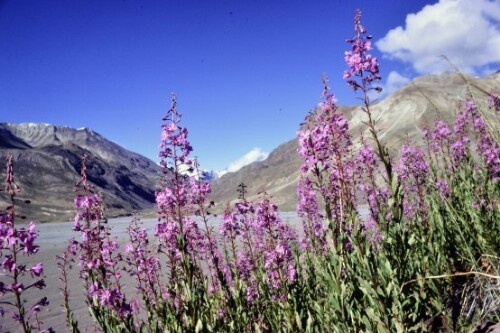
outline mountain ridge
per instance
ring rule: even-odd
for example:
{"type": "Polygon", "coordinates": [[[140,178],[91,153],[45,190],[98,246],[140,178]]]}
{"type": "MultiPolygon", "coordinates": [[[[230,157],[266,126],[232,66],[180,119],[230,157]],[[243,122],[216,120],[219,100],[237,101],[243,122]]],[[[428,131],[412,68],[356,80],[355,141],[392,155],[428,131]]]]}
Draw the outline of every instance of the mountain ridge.
{"type": "Polygon", "coordinates": [[[26,205],[20,201],[20,213],[41,222],[50,221],[68,221],[73,215],[73,189],[80,176],[81,156],[85,154],[89,156],[87,167],[87,176],[90,182],[96,186],[96,191],[103,192],[107,211],[107,216],[111,217],[130,214],[135,210],[150,209],[154,207],[155,198],[154,194],[159,178],[161,169],[156,163],[139,154],[132,152],[105,138],[98,133],[88,128],[76,129],[70,127],[39,123],[0,123],[0,160],[5,162],[7,153],[13,154],[15,178],[22,190],[18,198],[31,200],[32,204],[26,205]]]}

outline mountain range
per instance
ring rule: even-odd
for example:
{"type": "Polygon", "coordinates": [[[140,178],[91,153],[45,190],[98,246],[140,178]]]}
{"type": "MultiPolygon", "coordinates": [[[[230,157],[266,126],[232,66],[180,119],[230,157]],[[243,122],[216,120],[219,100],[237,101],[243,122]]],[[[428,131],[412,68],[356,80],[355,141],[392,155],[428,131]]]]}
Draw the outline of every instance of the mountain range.
{"type": "MultiPolygon", "coordinates": [[[[21,188],[18,205],[20,213],[38,221],[69,221],[74,214],[73,203],[75,183],[80,179],[81,156],[86,153],[89,157],[87,173],[89,181],[96,185],[96,190],[104,192],[108,217],[130,214],[134,210],[147,210],[154,207],[155,191],[160,177],[161,169],[156,163],[136,153],[131,152],[88,128],[77,129],[46,124],[22,124],[0,123],[0,163],[4,164],[8,152],[14,155],[15,177],[21,188]],[[23,204],[28,199],[33,203],[23,204]]],[[[468,76],[458,73],[445,73],[420,77],[372,106],[373,119],[379,119],[380,137],[395,156],[403,144],[408,140],[417,143],[421,142],[421,133],[423,128],[431,125],[437,119],[452,121],[466,95],[471,93],[479,103],[486,100],[483,91],[500,90],[500,72],[481,78],[468,76]]],[[[208,171],[202,177],[213,181],[211,198],[216,204],[216,211],[220,211],[238,197],[238,186],[243,182],[246,186],[246,198],[254,201],[262,191],[270,194],[282,211],[295,211],[297,183],[301,161],[297,153],[298,143],[295,138],[276,148],[263,160],[252,163],[234,172],[228,172],[217,178],[216,173],[208,171]]],[[[364,114],[358,106],[339,106],[337,112],[342,112],[349,121],[350,129],[355,145],[361,133],[367,138],[364,114]]],[[[0,203],[5,207],[5,196],[0,194],[0,203]]],[[[5,168],[0,164],[2,180],[5,168]]]]}
{"type": "MultiPolygon", "coordinates": [[[[161,169],[156,163],[138,154],[132,152],[108,140],[101,135],[87,128],[76,129],[48,124],[21,123],[23,124],[0,123],[0,161],[4,162],[8,153],[13,153],[15,180],[22,189],[18,196],[17,210],[20,214],[41,222],[48,221],[69,221],[74,214],[73,202],[75,184],[80,178],[81,156],[88,155],[87,176],[89,181],[96,186],[95,191],[104,193],[107,217],[111,217],[129,214],[133,211],[153,208],[155,200],[154,193],[158,182],[161,169]],[[25,204],[22,200],[30,200],[32,204],[25,204]]],[[[4,165],[0,173],[4,177],[4,165]]],[[[5,196],[0,196],[0,200],[5,201],[5,196]]]]}

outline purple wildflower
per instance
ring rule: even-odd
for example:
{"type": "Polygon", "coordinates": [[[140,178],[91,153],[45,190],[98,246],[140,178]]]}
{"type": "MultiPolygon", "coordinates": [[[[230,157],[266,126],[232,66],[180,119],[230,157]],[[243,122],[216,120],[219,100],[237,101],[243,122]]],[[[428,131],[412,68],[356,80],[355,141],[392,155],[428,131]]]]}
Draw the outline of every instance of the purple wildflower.
{"type": "Polygon", "coordinates": [[[426,175],[429,170],[423,151],[419,148],[408,145],[404,145],[401,151],[401,155],[399,164],[398,169],[398,176],[400,177],[401,183],[412,178],[415,180],[416,184],[424,184],[426,180],[426,175]]]}
{"type": "Polygon", "coordinates": [[[375,245],[379,243],[382,240],[383,236],[381,231],[380,231],[378,223],[373,219],[369,218],[367,222],[365,222],[363,226],[366,232],[366,234],[367,238],[370,243],[375,245]]]}
{"type": "Polygon", "coordinates": [[[439,191],[444,198],[449,198],[451,194],[450,189],[448,183],[445,179],[438,179],[436,182],[436,186],[439,191]]]}
{"type": "Polygon", "coordinates": [[[201,279],[191,282],[203,284],[201,280],[205,278],[201,264],[202,260],[208,263],[209,280],[208,288],[212,293],[224,289],[225,293],[231,281],[231,274],[219,250],[217,241],[208,225],[209,210],[214,204],[207,200],[211,190],[210,185],[201,175],[197,161],[189,156],[193,148],[189,142],[187,129],[180,125],[182,114],[178,112],[176,98],[172,94],[172,104],[163,121],[159,155],[161,159],[160,163],[163,168],[163,177],[161,183],[161,187],[156,194],[157,209],[160,216],[155,232],[160,242],[160,249],[167,254],[170,271],[170,282],[167,286],[167,302],[175,308],[182,309],[183,305],[180,297],[181,291],[178,282],[183,279],[201,279]],[[205,228],[201,228],[200,219],[205,228]]]}
{"type": "Polygon", "coordinates": [[[431,141],[430,145],[433,152],[437,152],[440,148],[443,153],[445,153],[445,149],[449,144],[449,140],[452,133],[446,122],[440,120],[435,123],[435,127],[432,133],[431,137],[431,141]]]}
{"type": "Polygon", "coordinates": [[[492,179],[496,181],[500,181],[500,146],[497,141],[488,131],[486,127],[485,121],[481,115],[474,102],[469,100],[465,103],[464,107],[472,119],[473,126],[475,130],[478,142],[478,150],[492,179]]]}
{"type": "MultiPolygon", "coordinates": [[[[372,147],[367,144],[365,144],[358,149],[358,155],[355,162],[356,168],[356,173],[360,179],[358,187],[363,198],[368,203],[369,209],[369,219],[372,224],[383,222],[378,215],[384,212],[389,212],[389,207],[386,205],[390,194],[387,190],[383,191],[379,186],[377,182],[377,177],[379,166],[379,161],[372,147]]],[[[374,240],[378,237],[375,237],[371,240],[374,240]]],[[[363,138],[361,142],[365,142],[363,138]]]]}
{"type": "Polygon", "coordinates": [[[233,238],[239,234],[240,224],[239,226],[238,220],[235,214],[234,215],[231,211],[225,210],[222,216],[222,221],[220,229],[220,233],[225,237],[231,237],[231,234],[233,238]]]}
{"type": "Polygon", "coordinates": [[[491,108],[497,112],[500,112],[500,94],[497,92],[491,92],[489,97],[488,98],[488,104],[490,107],[491,108]]]}
{"type": "Polygon", "coordinates": [[[43,271],[43,267],[42,263],[38,263],[34,265],[33,265],[31,269],[30,270],[34,276],[38,276],[37,277],[41,275],[43,271]]]}
{"type": "Polygon", "coordinates": [[[457,117],[454,128],[454,139],[451,145],[451,150],[453,154],[455,164],[457,165],[469,155],[469,148],[470,140],[468,134],[468,130],[472,127],[476,141],[477,146],[477,150],[482,159],[491,178],[496,181],[500,181],[500,146],[497,141],[489,131],[486,125],[485,120],[477,108],[476,103],[472,100],[466,100],[463,106],[464,111],[460,112],[457,117]]]}
{"type": "Polygon", "coordinates": [[[237,278],[246,283],[247,291],[247,300],[250,304],[258,295],[255,285],[256,281],[255,272],[261,263],[266,271],[266,281],[277,298],[281,297],[284,291],[281,287],[294,282],[297,276],[293,255],[291,250],[296,238],[294,231],[285,223],[281,219],[278,212],[278,208],[270,199],[268,195],[264,193],[264,198],[256,204],[242,199],[235,204],[234,211],[225,210],[221,232],[226,240],[230,243],[237,278]],[[241,248],[236,247],[236,242],[241,242],[241,248]]]}
{"type": "Polygon", "coordinates": [[[304,232],[304,237],[301,242],[302,247],[310,250],[314,249],[315,251],[322,252],[327,246],[326,236],[327,229],[325,224],[323,215],[320,213],[317,198],[317,192],[313,189],[312,184],[309,178],[301,178],[298,183],[297,192],[298,199],[297,204],[297,212],[302,221],[304,232]]]}
{"type": "MultiPolygon", "coordinates": [[[[41,325],[43,324],[35,314],[49,304],[45,297],[33,304],[24,297],[24,292],[32,288],[42,289],[46,287],[45,283],[43,279],[39,279],[33,282],[29,281],[27,275],[29,272],[32,278],[40,277],[43,272],[43,267],[41,263],[35,264],[29,270],[21,261],[21,257],[33,255],[38,252],[39,247],[36,243],[37,234],[35,222],[31,221],[27,226],[18,228],[15,223],[16,213],[15,197],[21,190],[14,180],[14,174],[13,157],[10,153],[7,158],[7,166],[5,186],[5,191],[9,197],[10,205],[4,210],[0,209],[0,267],[5,273],[0,284],[0,297],[6,294],[10,294],[13,298],[13,302],[0,302],[3,305],[14,307],[14,310],[9,311],[12,315],[14,320],[21,326],[24,332],[30,332],[35,329],[42,330],[41,325]]],[[[0,307],[0,315],[3,316],[7,311],[2,307],[0,307]]]]}
{"type": "Polygon", "coordinates": [[[347,120],[341,114],[336,112],[336,108],[333,102],[334,100],[324,78],[323,82],[324,86],[323,95],[324,101],[322,105],[328,105],[328,107],[323,107],[322,111],[308,117],[306,125],[298,131],[299,148],[298,153],[304,161],[300,170],[304,178],[311,178],[311,182],[316,184],[316,189],[324,200],[327,222],[334,231],[334,242],[336,242],[341,230],[346,228],[347,210],[354,206],[354,195],[353,190],[354,184],[352,154],[352,145],[351,138],[348,132],[349,128],[347,120]]]}
{"type": "Polygon", "coordinates": [[[74,202],[75,208],[74,230],[81,232],[80,251],[80,275],[85,282],[88,302],[90,307],[104,307],[110,310],[114,315],[125,316],[122,312],[122,307],[128,307],[128,303],[121,292],[121,276],[119,264],[123,261],[117,242],[110,239],[110,229],[104,216],[104,205],[102,195],[94,193],[94,186],[87,182],[86,169],[86,154],[82,158],[81,178],[76,185],[77,195],[74,202]],[[106,301],[109,292],[113,297],[106,301]],[[96,298],[100,302],[91,301],[96,298]]]}
{"type": "Polygon", "coordinates": [[[159,301],[161,293],[161,289],[159,284],[159,280],[161,275],[161,266],[158,258],[149,247],[149,243],[147,231],[143,228],[139,219],[135,216],[128,228],[128,232],[130,241],[127,245],[125,259],[129,267],[128,271],[130,275],[135,276],[138,288],[144,300],[147,300],[146,304],[154,307],[159,301]]]}
{"type": "Polygon", "coordinates": [[[375,81],[379,81],[381,78],[379,72],[379,66],[377,58],[373,57],[369,52],[372,48],[371,43],[372,36],[366,34],[366,29],[361,23],[361,12],[358,8],[355,13],[354,23],[355,27],[355,37],[346,40],[348,43],[352,44],[352,50],[345,52],[345,60],[350,69],[344,71],[343,78],[347,80],[348,84],[356,91],[359,89],[366,93],[370,88],[379,92],[383,89],[378,86],[372,88],[370,85],[375,81]]]}
{"type": "Polygon", "coordinates": [[[398,167],[398,176],[400,184],[402,184],[404,198],[403,199],[403,207],[404,215],[411,220],[415,218],[417,211],[425,224],[427,223],[427,204],[425,200],[425,190],[427,179],[427,175],[429,171],[429,167],[425,159],[424,152],[420,148],[411,146],[407,144],[402,147],[400,159],[398,167]]]}

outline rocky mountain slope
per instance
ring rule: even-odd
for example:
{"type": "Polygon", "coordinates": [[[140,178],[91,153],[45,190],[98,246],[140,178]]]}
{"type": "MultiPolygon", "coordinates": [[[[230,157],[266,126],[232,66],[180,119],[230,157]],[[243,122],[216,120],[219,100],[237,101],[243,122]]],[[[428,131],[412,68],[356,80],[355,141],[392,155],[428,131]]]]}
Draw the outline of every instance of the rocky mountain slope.
{"type": "MultiPolygon", "coordinates": [[[[379,127],[382,131],[380,137],[395,155],[408,138],[413,142],[420,142],[422,129],[426,126],[432,125],[433,121],[438,118],[451,121],[459,108],[466,94],[471,93],[480,102],[486,100],[481,90],[490,91],[494,89],[500,90],[500,74],[496,73],[484,78],[466,77],[456,73],[447,73],[420,77],[373,106],[374,119],[380,119],[379,127]]],[[[265,191],[273,196],[275,203],[284,211],[295,211],[296,195],[296,185],[301,161],[297,153],[298,141],[294,139],[281,145],[272,152],[266,160],[253,163],[233,173],[229,173],[214,181],[212,198],[218,205],[218,210],[223,209],[226,203],[232,201],[238,196],[237,187],[242,181],[247,187],[249,200],[255,200],[259,192],[265,191]]],[[[342,112],[348,120],[355,144],[362,131],[366,131],[364,124],[364,115],[358,107],[339,107],[338,112],[342,112]]],[[[370,137],[367,132],[364,137],[370,137]]]]}
{"type": "MultiPolygon", "coordinates": [[[[0,123],[0,174],[3,183],[5,175],[5,164],[7,153],[13,153],[15,178],[22,191],[19,195],[19,199],[29,199],[32,203],[28,205],[19,200],[19,213],[38,221],[69,221],[74,214],[73,203],[75,183],[79,180],[81,164],[80,157],[84,154],[88,155],[87,173],[89,181],[97,186],[96,190],[104,192],[107,217],[128,214],[135,210],[152,208],[155,200],[154,193],[161,169],[152,161],[140,155],[127,150],[89,129],[77,129],[46,124],[22,124],[0,123]]],[[[0,201],[5,202],[5,195],[0,195],[0,201]]]]}

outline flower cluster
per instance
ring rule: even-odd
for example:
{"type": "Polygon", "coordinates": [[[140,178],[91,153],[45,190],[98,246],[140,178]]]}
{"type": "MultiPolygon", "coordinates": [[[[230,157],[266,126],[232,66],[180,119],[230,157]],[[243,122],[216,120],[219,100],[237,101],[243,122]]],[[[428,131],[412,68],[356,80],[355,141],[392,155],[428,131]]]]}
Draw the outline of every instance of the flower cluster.
{"type": "Polygon", "coordinates": [[[160,282],[161,272],[160,262],[158,256],[153,253],[149,246],[149,240],[147,231],[143,227],[138,217],[135,217],[128,228],[128,232],[130,240],[125,247],[125,260],[128,265],[128,271],[130,275],[136,277],[138,291],[145,301],[146,305],[154,307],[159,303],[162,293],[160,282]]]}
{"type": "Polygon", "coordinates": [[[156,226],[155,234],[160,241],[160,245],[167,254],[170,262],[172,283],[178,278],[192,276],[195,270],[199,269],[195,264],[203,249],[201,245],[203,236],[196,222],[189,217],[195,204],[203,200],[204,192],[197,184],[192,182],[190,174],[194,172],[195,162],[189,157],[192,149],[187,137],[188,133],[187,129],[180,126],[182,115],[177,109],[176,97],[172,94],[171,107],[163,119],[162,132],[160,142],[160,163],[163,168],[162,188],[157,191],[156,196],[157,209],[161,219],[156,226]],[[192,206],[189,200],[196,201],[192,206]]]}
{"type": "Polygon", "coordinates": [[[485,120],[481,115],[474,101],[468,99],[464,106],[466,112],[468,113],[476,133],[477,146],[480,154],[492,179],[496,181],[500,181],[500,146],[489,131],[485,122],[485,120]]]}
{"type": "Polygon", "coordinates": [[[257,205],[255,218],[253,222],[254,238],[254,245],[260,252],[264,254],[264,267],[268,273],[267,277],[269,282],[272,287],[277,288],[286,281],[291,282],[295,282],[297,275],[295,265],[293,261],[292,246],[296,238],[294,231],[286,224],[281,219],[278,212],[278,207],[267,198],[263,198],[257,205]]]}
{"type": "Polygon", "coordinates": [[[193,172],[192,164],[193,162],[189,157],[192,147],[187,139],[188,132],[187,129],[179,126],[182,116],[182,114],[177,111],[175,95],[172,95],[172,104],[167,114],[163,119],[165,122],[162,126],[162,130],[160,144],[160,151],[159,155],[161,159],[160,163],[165,169],[170,170],[174,169],[178,171],[183,164],[188,167],[188,171],[193,172]]]}
{"type": "Polygon", "coordinates": [[[495,92],[491,92],[488,98],[488,104],[491,108],[497,112],[500,112],[500,95],[497,91],[495,92]]]}
{"type": "Polygon", "coordinates": [[[327,248],[326,233],[327,229],[324,223],[324,217],[320,210],[316,191],[313,189],[313,185],[310,179],[306,177],[299,180],[297,191],[297,195],[298,197],[296,210],[298,215],[302,220],[304,236],[301,242],[302,249],[313,250],[321,252],[327,248]]]}
{"type": "Polygon", "coordinates": [[[377,243],[380,238],[379,225],[384,221],[389,221],[392,217],[392,213],[387,205],[387,202],[390,196],[390,191],[386,188],[381,188],[378,183],[379,173],[379,161],[372,147],[367,144],[363,144],[358,150],[358,154],[355,163],[356,174],[358,175],[359,179],[358,187],[362,196],[364,201],[368,203],[369,213],[367,220],[364,225],[364,227],[372,241],[377,243]]]}
{"type": "MultiPolygon", "coordinates": [[[[192,150],[188,137],[188,131],[180,125],[182,114],[177,111],[176,95],[172,95],[172,104],[163,120],[160,150],[161,164],[163,168],[163,177],[161,185],[156,194],[157,209],[160,217],[155,230],[155,236],[159,239],[160,251],[166,253],[169,272],[169,280],[163,293],[167,306],[177,311],[184,312],[186,316],[194,316],[197,311],[198,304],[193,304],[193,300],[182,287],[183,283],[200,286],[206,284],[209,291],[215,295],[225,295],[224,303],[231,299],[229,287],[232,283],[232,274],[219,249],[218,241],[209,225],[210,210],[213,205],[208,199],[211,190],[210,185],[202,176],[197,161],[189,156],[192,150]]],[[[222,320],[223,312],[219,312],[218,316],[222,320]]]]}
{"type": "MultiPolygon", "coordinates": [[[[471,139],[471,134],[477,144],[478,151],[492,179],[496,181],[500,180],[500,146],[495,139],[491,128],[488,128],[484,118],[478,109],[476,104],[473,100],[467,99],[463,105],[463,111],[459,112],[456,118],[451,138],[448,144],[452,154],[454,165],[460,165],[469,154],[471,139]]],[[[494,95],[490,95],[490,102],[494,104],[494,95]]]]}
{"type": "Polygon", "coordinates": [[[425,195],[427,179],[428,177],[429,167],[426,161],[425,155],[423,149],[406,144],[401,148],[400,158],[398,168],[398,179],[403,188],[403,210],[404,214],[409,220],[413,220],[418,212],[425,224],[427,212],[427,205],[425,201],[425,195]]]}
{"type": "Polygon", "coordinates": [[[9,154],[7,160],[7,168],[5,186],[5,192],[10,196],[10,205],[4,210],[0,210],[0,271],[5,272],[4,277],[0,283],[0,318],[8,314],[19,324],[24,332],[31,332],[35,329],[41,332],[52,332],[51,328],[42,331],[42,323],[37,314],[49,304],[47,297],[43,297],[35,302],[28,301],[23,294],[33,288],[42,289],[46,287],[43,277],[43,263],[36,263],[29,267],[22,263],[21,258],[36,254],[40,248],[36,243],[37,234],[35,222],[31,221],[26,227],[17,227],[15,223],[16,215],[15,197],[21,190],[14,181],[13,162],[13,156],[9,154]],[[12,301],[3,300],[10,294],[14,297],[12,301]]]}
{"type": "Polygon", "coordinates": [[[90,287],[89,292],[90,296],[94,298],[98,303],[100,307],[105,307],[113,310],[122,318],[128,318],[131,314],[131,308],[129,304],[125,300],[125,295],[117,288],[111,288],[103,287],[99,282],[94,282],[90,287]]]}
{"type": "Polygon", "coordinates": [[[425,138],[429,137],[430,141],[430,147],[431,151],[436,152],[440,151],[445,154],[445,150],[449,143],[450,137],[452,133],[451,129],[448,126],[446,122],[442,120],[439,120],[435,122],[434,130],[430,134],[424,133],[425,138]]]}
{"type": "MultiPolygon", "coordinates": [[[[85,282],[86,294],[88,306],[96,313],[100,313],[102,308],[107,308],[114,314],[124,319],[129,317],[131,310],[130,304],[128,303],[122,290],[121,281],[120,264],[123,260],[119,250],[119,244],[110,238],[111,230],[104,216],[104,206],[102,194],[94,193],[94,186],[87,182],[86,165],[87,156],[85,154],[82,158],[81,178],[76,185],[75,191],[77,192],[74,203],[75,207],[74,230],[81,233],[81,240],[77,242],[79,249],[80,276],[85,282]]],[[[104,325],[111,319],[106,316],[98,318],[99,324],[104,325]]]]}
{"type": "MultiPolygon", "coordinates": [[[[336,111],[335,99],[331,93],[324,76],[323,81],[324,88],[322,96],[321,109],[306,119],[306,124],[297,132],[299,144],[298,153],[303,160],[301,171],[303,180],[299,183],[308,186],[312,189],[319,192],[325,206],[327,223],[334,231],[334,243],[342,231],[347,231],[347,212],[353,205],[355,198],[353,191],[354,185],[354,165],[352,159],[352,143],[348,123],[342,114],[336,111]]],[[[300,193],[308,195],[308,199],[302,201],[312,208],[310,200],[316,197],[307,194],[309,190],[305,189],[300,193]]],[[[317,217],[309,216],[314,220],[313,224],[317,224],[317,217]]],[[[305,229],[311,229],[306,224],[305,229]]]]}
{"type": "Polygon", "coordinates": [[[257,280],[255,275],[261,267],[266,271],[266,281],[277,297],[284,297],[281,288],[296,281],[297,277],[296,267],[294,262],[292,250],[297,238],[293,230],[280,219],[277,206],[264,194],[264,198],[255,204],[249,201],[241,200],[236,203],[232,212],[228,206],[223,216],[220,231],[226,242],[230,244],[233,261],[231,266],[235,268],[236,278],[245,282],[247,287],[247,301],[251,304],[259,295],[257,288],[257,280]],[[242,244],[242,249],[237,249],[237,243],[242,244]]]}
{"type": "Polygon", "coordinates": [[[299,146],[299,154],[304,160],[301,171],[305,172],[317,170],[327,170],[334,166],[334,164],[331,158],[332,154],[339,156],[344,154],[349,151],[350,139],[347,133],[348,129],[348,125],[347,121],[342,114],[335,113],[325,119],[319,116],[316,120],[316,125],[310,129],[305,129],[298,132],[299,146]]]}
{"type": "Polygon", "coordinates": [[[348,43],[352,44],[352,51],[345,51],[345,60],[349,67],[349,69],[345,71],[343,76],[351,87],[356,91],[359,89],[366,93],[369,89],[373,89],[379,92],[383,89],[378,86],[372,88],[370,85],[375,81],[379,81],[381,78],[379,72],[379,66],[377,58],[373,57],[369,52],[372,48],[371,43],[372,36],[367,34],[366,33],[366,29],[361,23],[361,11],[357,9],[354,21],[355,25],[354,29],[356,36],[347,40],[348,43]]]}

